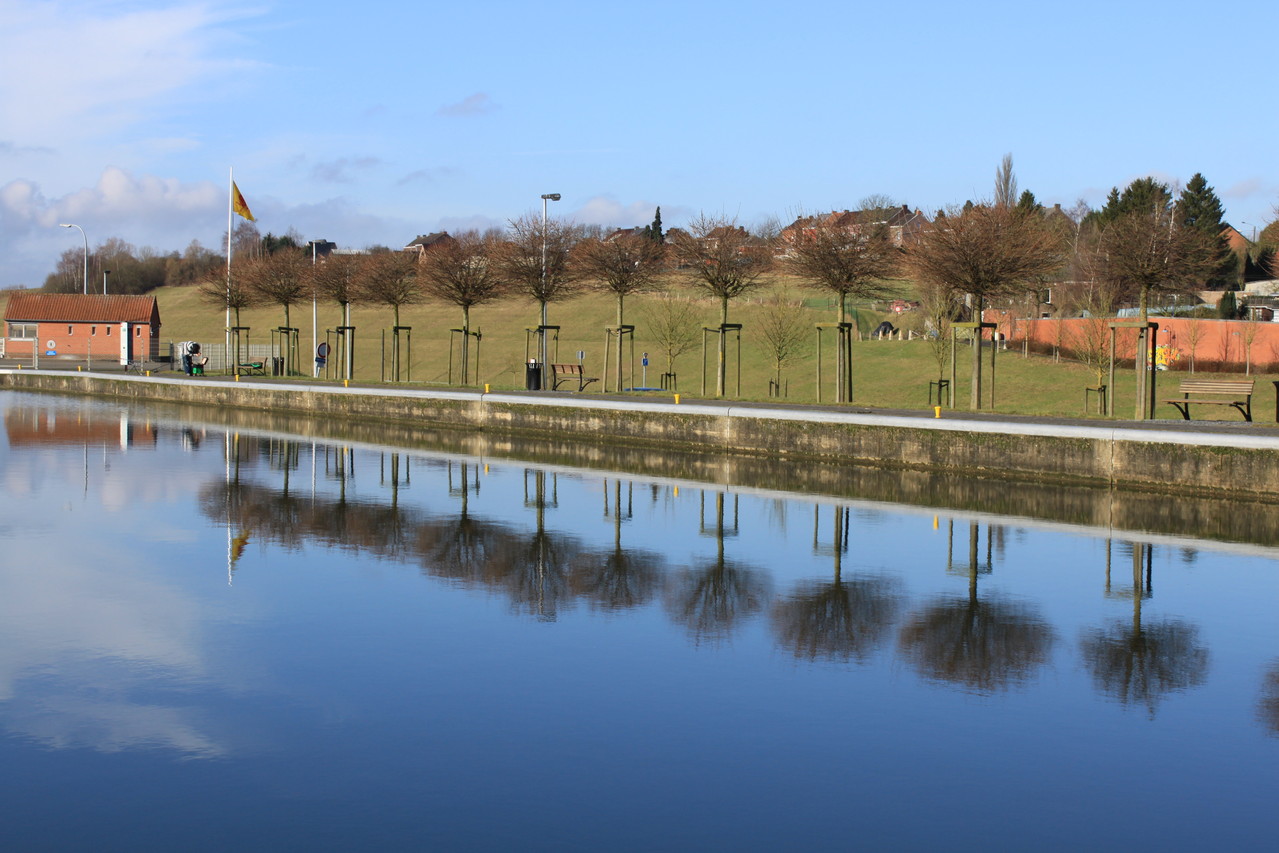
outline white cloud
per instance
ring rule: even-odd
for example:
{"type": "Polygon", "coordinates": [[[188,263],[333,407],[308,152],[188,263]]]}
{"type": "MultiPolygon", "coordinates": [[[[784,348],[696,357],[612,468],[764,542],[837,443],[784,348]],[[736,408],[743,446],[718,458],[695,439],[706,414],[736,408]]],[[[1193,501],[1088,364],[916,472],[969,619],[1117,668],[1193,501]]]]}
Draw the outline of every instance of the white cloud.
{"type": "Polygon", "coordinates": [[[19,147],[65,146],[66,141],[112,133],[150,116],[163,99],[191,85],[249,64],[215,56],[222,35],[216,26],[233,17],[204,3],[175,4],[155,9],[128,8],[115,4],[20,0],[0,0],[0,97],[0,137],[19,147]]]}
{"type": "Polygon", "coordinates": [[[332,183],[351,183],[354,179],[354,173],[366,171],[381,164],[381,160],[377,157],[365,156],[363,157],[344,157],[316,164],[312,168],[311,173],[314,180],[332,183]]]}
{"type": "Polygon", "coordinates": [[[630,227],[649,224],[654,216],[656,205],[646,201],[639,201],[624,205],[611,196],[594,196],[577,209],[572,217],[574,221],[584,224],[623,227],[630,227]]]}
{"type": "Polygon", "coordinates": [[[480,92],[470,95],[458,102],[440,107],[437,111],[438,115],[449,117],[467,117],[491,114],[501,108],[485,93],[480,92]]]}

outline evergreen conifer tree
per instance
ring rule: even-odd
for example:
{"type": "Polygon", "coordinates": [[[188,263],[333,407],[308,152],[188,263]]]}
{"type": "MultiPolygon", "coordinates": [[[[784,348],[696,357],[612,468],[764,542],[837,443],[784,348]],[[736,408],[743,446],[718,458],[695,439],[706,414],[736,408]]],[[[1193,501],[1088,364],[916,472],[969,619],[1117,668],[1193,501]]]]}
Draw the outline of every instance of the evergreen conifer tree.
{"type": "Polygon", "coordinates": [[[1208,289],[1232,289],[1237,285],[1240,265],[1223,233],[1224,225],[1222,221],[1223,207],[1214,190],[1200,173],[1196,173],[1190,180],[1177,200],[1177,212],[1180,222],[1187,226],[1194,227],[1210,237],[1215,243],[1214,269],[1206,283],[1208,289]]]}
{"type": "Polygon", "coordinates": [[[660,244],[665,242],[660,213],[660,206],[657,206],[654,219],[652,223],[644,228],[643,235],[649,239],[660,244]]]}
{"type": "Polygon", "coordinates": [[[1234,291],[1232,290],[1226,290],[1218,304],[1218,316],[1223,319],[1236,319],[1238,314],[1238,309],[1234,291]]]}

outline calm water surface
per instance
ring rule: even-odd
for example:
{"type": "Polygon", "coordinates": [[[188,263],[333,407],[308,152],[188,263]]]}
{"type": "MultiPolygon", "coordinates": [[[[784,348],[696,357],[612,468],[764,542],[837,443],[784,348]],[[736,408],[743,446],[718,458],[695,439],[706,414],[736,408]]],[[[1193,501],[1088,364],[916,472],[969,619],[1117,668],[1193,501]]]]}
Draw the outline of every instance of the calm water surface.
{"type": "Polygon", "coordinates": [[[144,409],[7,392],[0,399],[5,426],[0,503],[0,737],[6,850],[346,850],[1274,849],[1279,768],[1279,552],[1273,547],[1085,527],[757,489],[740,489],[368,444],[338,445],[266,430],[230,430],[144,409]]]}

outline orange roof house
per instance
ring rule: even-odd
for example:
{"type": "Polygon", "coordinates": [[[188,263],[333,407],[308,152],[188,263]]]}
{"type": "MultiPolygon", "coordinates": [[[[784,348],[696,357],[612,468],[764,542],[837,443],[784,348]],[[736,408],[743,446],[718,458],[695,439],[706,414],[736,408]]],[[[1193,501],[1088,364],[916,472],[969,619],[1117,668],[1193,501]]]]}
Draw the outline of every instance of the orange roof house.
{"type": "Polygon", "coordinates": [[[4,355],[11,357],[30,356],[35,348],[41,356],[116,359],[125,364],[130,360],[155,359],[159,349],[160,316],[155,296],[57,294],[33,292],[12,294],[5,310],[4,355]]]}

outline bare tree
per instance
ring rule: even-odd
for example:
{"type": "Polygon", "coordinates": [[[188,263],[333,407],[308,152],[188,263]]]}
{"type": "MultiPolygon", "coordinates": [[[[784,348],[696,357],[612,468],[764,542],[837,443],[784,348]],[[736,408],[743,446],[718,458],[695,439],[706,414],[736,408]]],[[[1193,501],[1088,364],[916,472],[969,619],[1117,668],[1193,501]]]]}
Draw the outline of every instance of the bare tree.
{"type": "Polygon", "coordinates": [[[232,281],[240,279],[258,302],[278,304],[284,310],[284,322],[282,328],[291,328],[290,311],[292,305],[303,301],[310,296],[310,260],[298,249],[281,249],[273,253],[249,259],[242,263],[235,262],[232,272],[232,281]]]}
{"type": "MultiPolygon", "coordinates": [[[[983,204],[961,209],[953,208],[926,230],[906,249],[907,265],[920,281],[972,297],[974,320],[981,321],[985,300],[998,296],[1010,296],[1038,287],[1042,280],[1061,266],[1064,257],[1060,235],[1047,226],[1039,213],[1012,206],[983,204]]],[[[981,406],[981,380],[980,339],[974,339],[973,378],[971,404],[974,409],[981,406]]]]}
{"type": "Polygon", "coordinates": [[[385,252],[368,255],[361,269],[362,278],[359,288],[359,295],[362,300],[392,307],[394,326],[400,326],[400,310],[402,306],[419,303],[424,296],[417,280],[416,257],[404,252],[385,252]]]}
{"type": "Polygon", "coordinates": [[[701,214],[684,228],[668,233],[676,257],[695,285],[720,301],[720,330],[718,346],[717,394],[722,397],[725,392],[727,372],[726,331],[729,301],[759,286],[764,275],[772,266],[772,247],[738,225],[736,219],[701,214]]]}
{"type": "Polygon", "coordinates": [[[616,321],[619,326],[624,323],[624,301],[627,296],[657,289],[659,275],[664,267],[665,249],[663,245],[632,231],[609,239],[594,237],[584,239],[575,248],[571,261],[582,280],[600,291],[613,294],[617,301],[616,321]]]}
{"type": "Polygon", "coordinates": [[[350,306],[360,297],[360,284],[362,271],[371,256],[330,253],[322,262],[312,268],[311,274],[316,293],[339,304],[343,310],[343,323],[347,326],[351,325],[350,306]]]}
{"type": "MultiPolygon", "coordinates": [[[[1215,236],[1178,221],[1171,194],[1165,186],[1153,183],[1145,201],[1134,203],[1105,220],[1095,243],[1094,266],[1102,277],[1121,294],[1137,297],[1141,324],[1148,323],[1150,295],[1154,292],[1189,292],[1208,277],[1215,267],[1215,236]]],[[[1145,368],[1146,358],[1144,352],[1138,352],[1135,417],[1141,419],[1153,414],[1153,379],[1145,368]]]]}
{"type": "Polygon", "coordinates": [[[1185,328],[1186,339],[1190,350],[1190,373],[1195,374],[1197,349],[1202,339],[1204,330],[1202,319],[1196,314],[1190,316],[1187,320],[1185,328]]]}
{"type": "Polygon", "coordinates": [[[809,341],[803,302],[793,298],[789,292],[775,292],[764,302],[759,321],[759,337],[762,342],[761,347],[773,363],[775,375],[771,396],[780,396],[782,392],[782,374],[786,363],[805,350],[809,341]]]}
{"type": "Polygon", "coordinates": [[[664,379],[668,377],[674,387],[676,377],[674,365],[676,359],[696,346],[701,319],[694,303],[687,298],[664,295],[657,298],[644,313],[646,330],[666,357],[666,371],[664,379]]]}
{"type": "Polygon", "coordinates": [[[835,295],[838,300],[837,320],[842,323],[847,320],[847,298],[876,299],[890,295],[894,289],[885,281],[897,271],[901,253],[893,244],[891,232],[885,221],[869,221],[853,224],[840,224],[827,218],[801,230],[789,247],[783,263],[786,270],[795,276],[835,295]]]}
{"type": "Polygon", "coordinates": [[[849,297],[872,299],[887,297],[893,290],[885,280],[895,272],[900,259],[900,250],[894,246],[890,227],[878,211],[862,211],[854,220],[852,215],[829,216],[811,221],[796,234],[784,258],[784,266],[791,274],[836,296],[838,300],[837,321],[841,324],[837,362],[837,400],[847,402],[852,400],[851,347],[851,330],[842,325],[847,322],[847,304],[849,297]]]}
{"type": "Polygon", "coordinates": [[[596,289],[613,294],[617,304],[615,333],[618,342],[615,367],[616,388],[620,390],[622,386],[623,359],[621,341],[624,322],[624,300],[629,295],[657,289],[658,277],[665,264],[665,246],[636,231],[609,239],[590,238],[583,240],[575,249],[573,260],[579,274],[596,289]]]}
{"type": "Polygon", "coordinates": [[[917,286],[917,293],[920,299],[921,331],[937,364],[939,380],[944,377],[946,365],[950,358],[952,345],[951,324],[960,309],[955,292],[948,286],[929,281],[920,280],[917,286]]]}
{"type": "Polygon", "coordinates": [[[996,173],[994,187],[994,205],[1001,207],[1010,207],[1018,203],[1018,185],[1013,166],[1013,160],[1012,153],[1004,154],[996,173]]]}
{"type": "Polygon", "coordinates": [[[469,340],[471,335],[469,323],[471,307],[497,299],[506,292],[507,284],[500,274],[494,261],[499,245],[496,239],[470,231],[458,235],[454,240],[434,248],[423,257],[420,274],[423,289],[430,296],[453,304],[462,310],[462,331],[461,358],[462,385],[470,382],[469,340]]]}
{"type": "Polygon", "coordinates": [[[574,224],[554,219],[547,220],[528,214],[512,222],[510,238],[501,254],[499,264],[502,274],[513,289],[530,297],[539,304],[539,345],[538,358],[544,374],[548,357],[545,330],[548,324],[548,304],[577,296],[581,289],[580,276],[571,261],[573,250],[580,238],[581,229],[574,224]]]}
{"type": "Polygon", "coordinates": [[[1113,291],[1102,284],[1090,282],[1069,287],[1061,286],[1056,290],[1061,296],[1061,312],[1058,317],[1058,329],[1065,329],[1064,309],[1068,307],[1081,318],[1074,333],[1065,338],[1064,342],[1075,359],[1092,371],[1098,387],[1105,385],[1111,366],[1111,358],[1109,342],[1109,320],[1114,316],[1115,298],[1113,291]]]}
{"type": "Polygon", "coordinates": [[[1251,353],[1257,337],[1261,329],[1261,325],[1255,312],[1250,312],[1244,324],[1241,336],[1245,353],[1245,375],[1251,375],[1251,353]]]}
{"type": "Polygon", "coordinates": [[[1141,321],[1148,320],[1150,295],[1155,292],[1192,292],[1212,270],[1214,246],[1201,230],[1179,224],[1170,200],[1165,203],[1156,203],[1121,214],[1103,226],[1096,244],[1094,264],[1099,273],[1122,294],[1137,297],[1141,321]]]}
{"type": "MultiPolygon", "coordinates": [[[[240,326],[240,313],[242,309],[250,308],[255,304],[256,294],[237,273],[228,279],[227,271],[221,270],[210,274],[203,278],[197,288],[200,300],[206,304],[233,312],[234,317],[233,325],[240,326]]],[[[237,265],[237,272],[242,268],[237,265]]]]}

